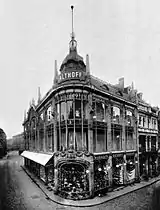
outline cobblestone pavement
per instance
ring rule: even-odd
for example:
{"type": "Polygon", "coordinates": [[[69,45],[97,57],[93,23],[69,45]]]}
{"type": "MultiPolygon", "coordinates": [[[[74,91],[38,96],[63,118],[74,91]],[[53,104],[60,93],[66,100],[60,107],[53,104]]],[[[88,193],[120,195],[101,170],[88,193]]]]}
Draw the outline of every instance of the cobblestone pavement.
{"type": "Polygon", "coordinates": [[[23,162],[22,157],[18,156],[18,152],[10,152],[7,159],[0,160],[0,210],[22,210],[26,209],[33,210],[51,209],[60,210],[64,209],[71,210],[77,210],[81,209],[90,210],[101,210],[105,209],[110,210],[114,209],[115,210],[132,210],[136,209],[141,210],[141,209],[148,210],[156,210],[160,209],[160,205],[158,208],[160,197],[160,185],[157,185],[156,190],[152,185],[147,188],[143,188],[138,191],[133,192],[124,196],[117,198],[106,203],[96,206],[82,208],[80,207],[73,207],[61,205],[47,199],[44,194],[41,190],[28,176],[20,166],[23,162]]]}

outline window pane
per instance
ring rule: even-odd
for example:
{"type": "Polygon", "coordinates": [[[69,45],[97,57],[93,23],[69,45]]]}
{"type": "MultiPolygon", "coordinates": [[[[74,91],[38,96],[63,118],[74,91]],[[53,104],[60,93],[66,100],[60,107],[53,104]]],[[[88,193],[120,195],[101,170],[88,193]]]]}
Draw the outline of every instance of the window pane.
{"type": "Polygon", "coordinates": [[[87,109],[88,105],[88,101],[83,101],[83,115],[84,117],[82,118],[87,119],[89,118],[89,114],[87,109]]]}
{"type": "Polygon", "coordinates": [[[133,132],[127,130],[126,133],[126,149],[128,150],[135,149],[133,148],[134,146],[133,142],[134,144],[133,139],[133,132]]]}
{"type": "Polygon", "coordinates": [[[97,141],[96,148],[96,152],[104,152],[106,147],[105,145],[104,136],[104,130],[97,130],[97,141]]]}
{"type": "Polygon", "coordinates": [[[74,142],[74,133],[73,129],[68,129],[68,133],[67,146],[68,148],[72,146],[73,148],[74,142]]]}
{"type": "Polygon", "coordinates": [[[61,149],[63,152],[66,147],[66,130],[65,129],[61,129],[61,149]]]}
{"type": "Polygon", "coordinates": [[[81,118],[81,101],[79,100],[75,100],[75,117],[77,118],[81,118]]]}
{"type": "Polygon", "coordinates": [[[58,103],[56,106],[57,117],[57,121],[60,121],[60,107],[58,103]]]}
{"type": "Polygon", "coordinates": [[[93,152],[96,152],[96,130],[94,128],[93,133],[93,152]]]}
{"type": "Polygon", "coordinates": [[[60,108],[61,106],[61,121],[67,120],[66,119],[66,103],[64,102],[62,102],[60,108]]]}
{"type": "Polygon", "coordinates": [[[127,124],[130,125],[132,124],[132,112],[128,110],[126,110],[126,116],[127,124]]]}
{"type": "Polygon", "coordinates": [[[112,117],[113,121],[119,123],[120,119],[120,109],[118,107],[114,107],[113,105],[112,110],[112,117]]]}
{"type": "Polygon", "coordinates": [[[117,130],[113,128],[112,131],[112,138],[113,150],[120,150],[121,148],[121,130],[118,130],[117,128],[117,130]]]}
{"type": "Polygon", "coordinates": [[[100,121],[104,121],[104,104],[101,102],[96,102],[96,112],[97,120],[100,121]]]}
{"type": "Polygon", "coordinates": [[[47,121],[50,122],[51,121],[53,117],[51,113],[51,107],[52,106],[48,107],[47,112],[47,121]]]}
{"type": "Polygon", "coordinates": [[[85,129],[83,135],[83,148],[86,150],[88,150],[88,129],[85,129]]]}
{"type": "Polygon", "coordinates": [[[67,101],[67,119],[73,119],[73,101],[67,101]]]}
{"type": "Polygon", "coordinates": [[[82,134],[81,129],[76,129],[75,139],[76,145],[76,149],[78,150],[82,150],[82,134]]]}

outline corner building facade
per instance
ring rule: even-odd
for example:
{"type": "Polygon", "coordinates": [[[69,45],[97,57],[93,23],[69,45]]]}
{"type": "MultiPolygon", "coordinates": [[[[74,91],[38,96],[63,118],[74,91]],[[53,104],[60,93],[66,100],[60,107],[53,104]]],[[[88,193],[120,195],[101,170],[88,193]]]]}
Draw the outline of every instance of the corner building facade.
{"type": "Polygon", "coordinates": [[[119,84],[113,85],[107,83],[95,77],[90,74],[89,61],[88,54],[86,57],[86,63],[84,63],[83,58],[77,54],[77,43],[73,35],[69,47],[69,53],[64,60],[59,70],[60,74],[58,75],[56,61],[55,64],[55,73],[53,86],[48,92],[43,99],[39,98],[37,106],[33,102],[30,107],[24,121],[25,150],[22,154],[25,161],[25,166],[45,182],[45,183],[54,187],[54,192],[65,198],[72,199],[84,199],[89,198],[102,191],[121,185],[125,185],[136,181],[139,177],[138,149],[137,138],[138,133],[137,118],[137,114],[136,91],[130,87],[124,88],[124,82],[123,78],[119,80],[119,84]]]}

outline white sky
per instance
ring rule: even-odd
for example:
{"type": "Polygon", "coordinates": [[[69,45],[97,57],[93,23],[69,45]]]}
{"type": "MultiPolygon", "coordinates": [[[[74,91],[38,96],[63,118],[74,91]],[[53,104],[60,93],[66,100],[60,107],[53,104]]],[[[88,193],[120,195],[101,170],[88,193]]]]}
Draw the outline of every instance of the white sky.
{"type": "Polygon", "coordinates": [[[71,12],[70,5],[75,5],[74,20],[76,38],[78,42],[78,53],[84,57],[88,53],[90,57],[90,63],[91,73],[96,76],[113,84],[117,84],[118,78],[124,76],[125,80],[125,85],[130,85],[133,80],[136,88],[144,94],[144,99],[153,105],[160,106],[159,72],[160,66],[160,0],[101,0],[97,1],[89,0],[20,0],[0,0],[0,70],[1,74],[0,79],[0,95],[1,99],[0,108],[0,127],[4,129],[8,137],[23,131],[22,124],[25,109],[28,109],[30,100],[34,97],[37,101],[37,90],[39,85],[41,87],[42,97],[52,85],[54,69],[54,61],[56,58],[59,66],[68,52],[68,44],[70,40],[71,26],[71,12]]]}

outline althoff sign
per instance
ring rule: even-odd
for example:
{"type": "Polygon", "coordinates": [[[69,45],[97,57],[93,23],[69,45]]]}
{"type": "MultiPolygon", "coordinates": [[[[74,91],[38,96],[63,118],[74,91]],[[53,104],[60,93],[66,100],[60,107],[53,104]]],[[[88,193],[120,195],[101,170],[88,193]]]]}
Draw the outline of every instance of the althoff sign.
{"type": "Polygon", "coordinates": [[[59,75],[59,82],[67,80],[77,79],[81,79],[84,78],[84,72],[80,71],[72,71],[68,72],[64,72],[59,75]]]}

